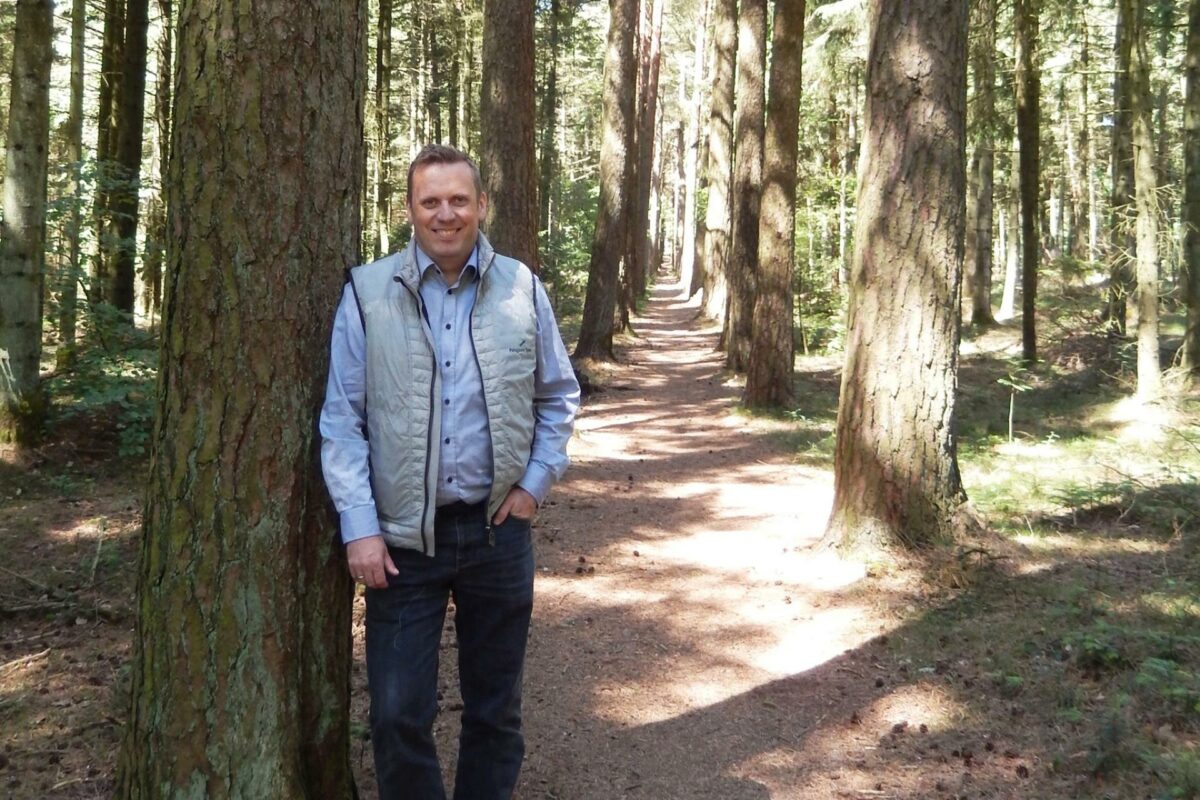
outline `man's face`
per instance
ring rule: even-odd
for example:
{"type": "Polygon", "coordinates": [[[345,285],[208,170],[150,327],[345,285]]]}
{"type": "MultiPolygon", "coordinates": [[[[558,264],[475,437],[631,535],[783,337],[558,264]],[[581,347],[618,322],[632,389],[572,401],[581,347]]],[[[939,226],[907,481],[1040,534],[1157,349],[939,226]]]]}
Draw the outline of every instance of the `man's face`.
{"type": "Polygon", "coordinates": [[[477,197],[472,171],[467,163],[458,162],[447,164],[430,164],[419,167],[413,172],[408,212],[419,247],[444,270],[455,271],[462,268],[476,243],[480,222],[486,212],[486,195],[481,193],[477,197]]]}

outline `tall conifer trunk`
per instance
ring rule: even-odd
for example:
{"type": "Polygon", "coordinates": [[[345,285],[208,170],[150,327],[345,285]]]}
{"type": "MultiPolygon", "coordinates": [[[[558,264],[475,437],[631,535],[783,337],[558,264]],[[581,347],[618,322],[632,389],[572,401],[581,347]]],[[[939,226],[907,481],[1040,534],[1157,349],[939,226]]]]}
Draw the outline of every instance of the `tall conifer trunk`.
{"type": "Polygon", "coordinates": [[[1200,380],[1200,0],[1190,0],[1188,10],[1188,25],[1185,70],[1186,74],[1186,92],[1184,116],[1185,179],[1184,212],[1185,238],[1184,247],[1187,324],[1181,365],[1190,373],[1192,383],[1200,380]]]}
{"type": "Polygon", "coordinates": [[[330,326],[343,281],[341,268],[358,262],[365,12],[358,0],[261,0],[254,4],[189,0],[179,6],[179,59],[169,185],[170,234],[158,404],[140,562],[130,711],[118,763],[117,798],[287,798],[291,800],[348,800],[353,794],[349,757],[350,584],[318,466],[317,415],[323,398],[330,326]]]}
{"type": "Polygon", "coordinates": [[[144,101],[147,55],[148,12],[149,0],[127,0],[124,35],[121,50],[120,90],[117,95],[115,146],[113,152],[118,183],[109,200],[108,267],[108,284],[104,294],[105,300],[120,310],[132,314],[134,309],[136,240],[138,227],[139,199],[144,120],[144,101]]]}
{"type": "Polygon", "coordinates": [[[1138,355],[1137,360],[1137,395],[1143,402],[1158,399],[1162,391],[1160,374],[1159,335],[1158,212],[1156,162],[1153,123],[1153,98],[1150,91],[1151,61],[1149,51],[1147,15],[1144,4],[1137,3],[1132,19],[1131,85],[1132,139],[1134,158],[1137,252],[1136,265],[1136,290],[1138,355]]]}
{"type": "Polygon", "coordinates": [[[83,191],[81,177],[83,150],[84,57],[86,34],[86,0],[73,0],[72,10],[70,104],[67,128],[67,156],[71,173],[67,193],[71,198],[67,229],[68,235],[68,262],[60,277],[58,289],[59,299],[59,325],[61,348],[60,362],[71,359],[76,339],[78,294],[78,282],[82,274],[82,250],[81,243],[83,223],[82,205],[83,191]]]}
{"type": "Polygon", "coordinates": [[[1136,241],[1133,235],[1132,215],[1134,184],[1134,166],[1130,87],[1130,75],[1132,48],[1132,33],[1131,18],[1137,0],[1116,0],[1117,18],[1114,37],[1115,67],[1113,74],[1113,108],[1111,132],[1111,157],[1110,242],[1109,254],[1110,276],[1105,318],[1114,332],[1124,335],[1126,331],[1127,301],[1134,288],[1132,265],[1136,248],[1136,241]]]}
{"type": "Polygon", "coordinates": [[[610,20],[604,65],[603,88],[603,130],[601,144],[599,200],[590,258],[587,287],[579,337],[574,354],[576,358],[613,360],[614,315],[616,311],[620,264],[625,247],[629,214],[628,180],[634,144],[636,69],[634,37],[637,25],[638,0],[610,0],[610,20]]]}
{"type": "Polygon", "coordinates": [[[772,36],[772,59],[766,120],[762,199],[759,219],[757,292],[753,308],[752,338],[748,362],[744,402],[750,407],[788,408],[794,404],[793,372],[794,360],[793,288],[795,229],[795,202],[797,174],[799,113],[805,0],[776,0],[772,36]]]}
{"type": "Polygon", "coordinates": [[[35,444],[40,436],[45,410],[45,399],[40,383],[42,323],[42,292],[45,258],[46,210],[49,128],[49,88],[53,49],[52,0],[17,0],[6,146],[6,166],[3,187],[3,217],[0,226],[0,446],[16,445],[20,449],[35,444]]]}
{"type": "Polygon", "coordinates": [[[1039,24],[1040,0],[1014,0],[1014,26],[1017,52],[1015,81],[1017,133],[1020,142],[1019,159],[1021,225],[1022,349],[1022,357],[1028,364],[1037,360],[1036,322],[1037,290],[1041,243],[1040,170],[1040,107],[1039,24]]]}
{"type": "Polygon", "coordinates": [[[713,58],[706,172],[708,200],[702,234],[703,241],[697,243],[697,254],[700,259],[700,274],[704,292],[704,311],[712,319],[723,319],[728,295],[728,281],[727,277],[732,220],[731,190],[734,148],[733,140],[734,92],[737,45],[737,0],[714,0],[712,31],[713,39],[713,58]]]}
{"type": "Polygon", "coordinates": [[[965,499],[959,478],[953,429],[959,332],[959,301],[965,219],[965,149],[967,0],[872,0],[864,147],[852,268],[846,350],[838,413],[834,506],[826,538],[846,547],[924,546],[949,541],[957,528],[965,499]]]}
{"type": "Polygon", "coordinates": [[[990,325],[995,321],[991,308],[992,269],[993,259],[992,235],[994,198],[994,158],[996,123],[995,114],[995,38],[996,16],[995,0],[982,0],[973,7],[978,32],[972,56],[976,92],[975,105],[978,123],[978,140],[971,162],[973,173],[973,196],[968,205],[966,283],[969,293],[971,324],[978,326],[990,325]]]}
{"type": "Polygon", "coordinates": [[[728,266],[729,298],[725,327],[726,365],[735,371],[744,372],[748,366],[750,343],[753,336],[753,313],[758,253],[759,211],[761,198],[764,131],[764,97],[766,53],[766,0],[741,0],[738,19],[737,75],[737,103],[734,119],[734,168],[731,191],[733,214],[730,261],[728,266]]]}
{"type": "Polygon", "coordinates": [[[538,267],[538,212],[535,145],[536,125],[534,102],[534,5],[524,0],[485,0],[484,17],[481,109],[481,154],[480,165],[489,199],[487,214],[487,235],[497,251],[522,261],[535,271],[538,267]]]}

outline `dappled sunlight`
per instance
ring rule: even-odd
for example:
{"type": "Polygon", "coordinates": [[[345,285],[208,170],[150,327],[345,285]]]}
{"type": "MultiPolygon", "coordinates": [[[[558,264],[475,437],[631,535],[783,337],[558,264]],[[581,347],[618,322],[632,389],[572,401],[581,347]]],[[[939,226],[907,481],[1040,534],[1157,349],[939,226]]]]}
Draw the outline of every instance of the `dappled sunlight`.
{"type": "Polygon", "coordinates": [[[915,683],[894,688],[861,714],[864,721],[869,725],[874,723],[876,727],[892,727],[896,725],[918,727],[924,724],[928,730],[935,733],[959,728],[970,713],[965,704],[941,686],[924,683],[915,683]]]}
{"type": "Polygon", "coordinates": [[[1101,538],[1094,536],[1065,533],[1025,534],[1014,536],[1015,540],[1036,555],[1040,554],[1057,556],[1061,559],[1070,559],[1084,555],[1096,557],[1106,557],[1120,555],[1141,555],[1168,554],[1172,548],[1171,543],[1138,537],[1119,537],[1101,538]]]}
{"type": "Polygon", "coordinates": [[[1116,434],[1120,442],[1141,446],[1159,443],[1165,439],[1169,428],[1177,423],[1177,415],[1166,404],[1159,402],[1149,403],[1132,396],[1121,399],[1100,410],[1100,417],[1105,420],[1118,426],[1116,434]]]}

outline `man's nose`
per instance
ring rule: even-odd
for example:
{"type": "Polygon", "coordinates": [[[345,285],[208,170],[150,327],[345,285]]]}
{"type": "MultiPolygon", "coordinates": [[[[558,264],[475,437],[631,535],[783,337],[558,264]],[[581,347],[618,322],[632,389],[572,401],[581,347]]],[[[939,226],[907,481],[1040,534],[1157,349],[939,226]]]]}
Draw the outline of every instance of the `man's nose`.
{"type": "Polygon", "coordinates": [[[437,208],[437,216],[441,219],[446,219],[453,216],[453,209],[449,202],[440,203],[437,208]]]}

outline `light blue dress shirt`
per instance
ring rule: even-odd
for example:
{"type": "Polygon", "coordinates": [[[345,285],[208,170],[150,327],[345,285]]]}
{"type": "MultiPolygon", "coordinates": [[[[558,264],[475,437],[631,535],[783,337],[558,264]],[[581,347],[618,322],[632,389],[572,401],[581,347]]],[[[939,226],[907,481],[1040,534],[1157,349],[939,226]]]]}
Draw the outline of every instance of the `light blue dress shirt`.
{"type": "MultiPolygon", "coordinates": [[[[448,285],[440,269],[419,247],[414,247],[421,276],[419,291],[427,312],[443,388],[442,434],[436,503],[440,506],[459,501],[474,503],[486,499],[491,491],[492,469],[491,443],[481,377],[469,332],[478,283],[477,247],[453,285],[448,285]]],[[[365,436],[365,336],[352,288],[347,284],[335,317],[326,397],[320,418],[323,472],[341,522],[341,535],[344,543],[380,533],[370,482],[368,448],[365,436]]],[[[535,428],[530,461],[519,483],[540,504],[568,467],[567,445],[580,398],[579,388],[542,282],[535,281],[537,324],[534,400],[535,428]]]]}

